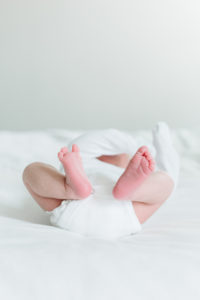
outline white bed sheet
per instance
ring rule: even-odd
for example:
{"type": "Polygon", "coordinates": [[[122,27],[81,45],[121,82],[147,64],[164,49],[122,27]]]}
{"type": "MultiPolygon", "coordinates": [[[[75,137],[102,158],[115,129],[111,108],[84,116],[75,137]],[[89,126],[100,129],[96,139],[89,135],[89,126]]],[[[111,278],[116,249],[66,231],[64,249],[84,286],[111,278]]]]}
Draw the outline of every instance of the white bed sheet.
{"type": "MultiPolygon", "coordinates": [[[[136,235],[111,241],[87,238],[50,226],[47,215],[37,206],[23,186],[21,176],[24,166],[33,161],[42,161],[58,166],[57,151],[62,146],[71,138],[77,136],[80,132],[61,130],[50,130],[38,132],[0,132],[0,260],[0,299],[6,300],[69,299],[81,300],[142,299],[162,300],[169,299],[200,299],[200,149],[200,138],[199,131],[190,131],[183,129],[173,132],[174,141],[181,156],[182,163],[180,181],[176,193],[145,224],[142,232],[136,235]]],[[[150,142],[150,131],[134,132],[140,146],[146,139],[150,142]],[[145,139],[138,138],[141,134],[145,139]]]]}

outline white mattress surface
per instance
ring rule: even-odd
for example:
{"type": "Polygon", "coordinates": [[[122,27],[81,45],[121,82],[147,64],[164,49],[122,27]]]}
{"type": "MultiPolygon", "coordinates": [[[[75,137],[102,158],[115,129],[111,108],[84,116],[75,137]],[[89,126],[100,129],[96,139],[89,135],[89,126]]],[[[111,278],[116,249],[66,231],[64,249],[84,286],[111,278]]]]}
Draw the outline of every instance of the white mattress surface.
{"type": "MultiPolygon", "coordinates": [[[[17,300],[58,299],[91,300],[132,299],[140,300],[191,299],[200,299],[200,155],[200,130],[190,131],[184,128],[173,132],[173,139],[181,158],[181,170],[180,179],[176,193],[143,225],[143,230],[138,234],[128,237],[110,241],[83,237],[49,225],[48,216],[35,203],[24,187],[21,178],[22,172],[25,166],[34,161],[42,161],[58,167],[57,153],[60,147],[65,145],[73,137],[77,136],[80,131],[52,130],[32,132],[12,132],[4,131],[0,132],[0,276],[0,299],[8,300],[13,299],[17,300]]],[[[150,131],[132,132],[138,142],[138,146],[151,141],[150,131]]]]}

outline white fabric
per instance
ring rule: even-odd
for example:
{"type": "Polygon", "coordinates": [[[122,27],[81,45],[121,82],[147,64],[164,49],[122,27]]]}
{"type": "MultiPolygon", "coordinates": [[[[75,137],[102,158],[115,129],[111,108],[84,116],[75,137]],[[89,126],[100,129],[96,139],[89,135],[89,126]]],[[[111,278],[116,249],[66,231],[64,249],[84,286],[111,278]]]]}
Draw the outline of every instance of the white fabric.
{"type": "MultiPolygon", "coordinates": [[[[57,299],[96,300],[124,300],[140,299],[169,300],[200,300],[199,280],[200,276],[200,154],[200,130],[194,130],[180,129],[173,132],[173,140],[181,158],[181,166],[180,179],[175,193],[143,226],[143,230],[138,234],[115,240],[107,240],[83,237],[49,225],[47,216],[33,200],[24,187],[21,178],[23,168],[29,163],[35,161],[43,161],[58,167],[57,150],[68,141],[82,133],[64,130],[52,130],[40,132],[0,132],[0,276],[0,298],[4,300],[53,300],[57,299]]],[[[151,131],[137,131],[132,134],[138,147],[146,143],[151,143],[151,131]]]]}

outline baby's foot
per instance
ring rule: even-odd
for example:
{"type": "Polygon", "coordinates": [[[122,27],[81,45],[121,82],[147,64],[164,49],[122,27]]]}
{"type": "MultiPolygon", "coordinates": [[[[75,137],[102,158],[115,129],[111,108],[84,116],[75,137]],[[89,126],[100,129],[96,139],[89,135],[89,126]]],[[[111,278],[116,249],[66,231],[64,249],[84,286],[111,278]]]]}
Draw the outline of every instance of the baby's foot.
{"type": "Polygon", "coordinates": [[[91,193],[92,191],[92,187],[84,171],[80,154],[78,146],[75,144],[73,145],[72,146],[72,152],[68,152],[68,151],[67,147],[62,148],[58,154],[59,159],[63,165],[65,171],[66,177],[66,182],[67,184],[77,196],[78,200],[80,198],[84,198],[88,197],[91,193]]]}
{"type": "Polygon", "coordinates": [[[118,199],[121,199],[129,197],[134,191],[134,190],[138,188],[149,175],[153,172],[154,168],[154,161],[147,147],[145,145],[138,149],[138,150],[131,160],[126,169],[117,182],[113,190],[113,196],[118,199]]]}

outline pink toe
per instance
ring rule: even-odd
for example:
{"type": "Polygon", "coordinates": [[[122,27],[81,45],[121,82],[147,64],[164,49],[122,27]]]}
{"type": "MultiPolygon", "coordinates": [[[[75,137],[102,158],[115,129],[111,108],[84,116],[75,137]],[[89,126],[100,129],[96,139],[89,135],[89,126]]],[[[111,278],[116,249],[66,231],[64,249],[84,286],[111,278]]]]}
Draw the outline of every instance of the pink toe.
{"type": "Polygon", "coordinates": [[[61,161],[63,158],[63,153],[61,152],[58,153],[58,157],[61,161]]]}
{"type": "Polygon", "coordinates": [[[149,164],[149,167],[151,171],[154,171],[155,167],[155,163],[153,159],[152,159],[149,164]]]}
{"type": "Polygon", "coordinates": [[[68,152],[68,148],[67,147],[63,147],[62,149],[61,147],[61,152],[66,153],[68,152]]]}
{"type": "Polygon", "coordinates": [[[152,159],[152,158],[149,152],[145,152],[145,154],[144,155],[147,160],[151,161],[152,159]]]}
{"type": "Polygon", "coordinates": [[[149,163],[147,159],[144,157],[143,157],[141,161],[141,162],[143,165],[144,166],[148,168],[149,167],[149,163]]]}
{"type": "Polygon", "coordinates": [[[143,153],[148,152],[148,150],[147,146],[143,146],[139,148],[137,152],[142,153],[140,154],[145,154],[143,153]]]}
{"type": "Polygon", "coordinates": [[[73,144],[72,147],[72,152],[79,152],[79,147],[75,144],[73,144]]]}

